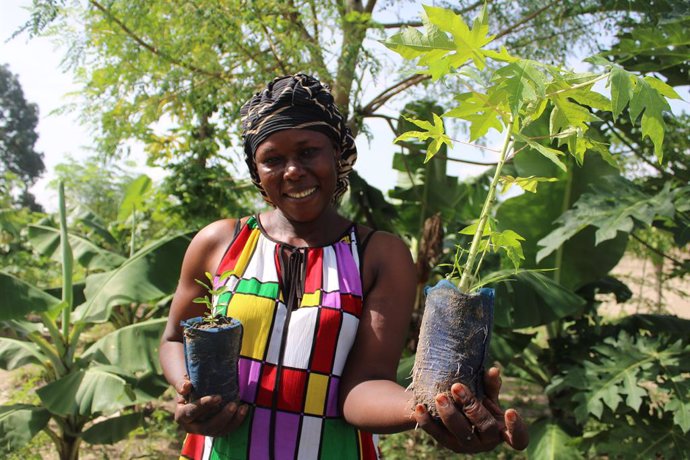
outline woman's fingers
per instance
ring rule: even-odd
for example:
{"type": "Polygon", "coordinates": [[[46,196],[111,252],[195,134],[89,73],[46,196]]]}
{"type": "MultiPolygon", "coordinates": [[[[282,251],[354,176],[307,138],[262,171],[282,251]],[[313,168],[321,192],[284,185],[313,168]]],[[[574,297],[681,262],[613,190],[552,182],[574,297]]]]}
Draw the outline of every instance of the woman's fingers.
{"type": "Polygon", "coordinates": [[[504,417],[506,427],[504,434],[505,441],[513,448],[519,450],[523,450],[529,445],[529,435],[527,426],[518,413],[518,412],[513,409],[509,409],[505,412],[504,417]]]}
{"type": "Polygon", "coordinates": [[[472,393],[464,384],[456,383],[451,388],[451,392],[455,401],[460,405],[464,414],[472,425],[476,428],[475,432],[480,439],[484,442],[495,445],[501,442],[501,430],[494,416],[472,393]]]}
{"type": "Polygon", "coordinates": [[[496,405],[500,407],[499,402],[498,404],[500,390],[502,385],[502,381],[499,368],[495,367],[491,367],[484,375],[484,387],[485,393],[487,398],[494,402],[496,405]]]}
{"type": "Polygon", "coordinates": [[[415,409],[415,418],[417,425],[431,435],[435,439],[444,446],[457,451],[454,447],[457,443],[457,441],[451,433],[441,425],[435,422],[423,404],[418,404],[415,409]]]}
{"type": "MultiPolygon", "coordinates": [[[[453,435],[454,441],[469,448],[477,439],[472,426],[464,415],[458,410],[450,399],[444,394],[439,394],[436,398],[436,406],[438,414],[446,428],[453,435]]],[[[469,450],[462,449],[467,453],[469,450]]]]}
{"type": "Polygon", "coordinates": [[[211,413],[217,411],[222,400],[220,396],[215,395],[213,396],[205,396],[194,402],[186,404],[183,402],[178,402],[178,407],[176,411],[175,418],[178,423],[185,424],[192,423],[201,419],[211,413]]]}

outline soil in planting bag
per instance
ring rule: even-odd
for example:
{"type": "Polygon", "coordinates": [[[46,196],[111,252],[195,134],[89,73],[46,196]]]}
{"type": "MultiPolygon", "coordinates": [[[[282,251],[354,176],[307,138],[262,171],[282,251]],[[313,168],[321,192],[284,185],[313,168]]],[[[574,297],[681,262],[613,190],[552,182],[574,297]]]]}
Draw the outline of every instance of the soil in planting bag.
{"type": "Polygon", "coordinates": [[[424,404],[432,414],[436,415],[435,397],[440,393],[448,394],[453,383],[460,382],[466,385],[479,400],[484,397],[483,379],[485,371],[484,364],[487,360],[493,320],[494,289],[482,289],[476,294],[467,294],[462,292],[453,284],[447,280],[442,280],[434,286],[426,288],[425,310],[423,316],[413,372],[412,385],[416,404],[424,404]]]}
{"type": "Polygon", "coordinates": [[[203,317],[196,317],[180,322],[184,329],[183,339],[186,369],[193,387],[189,400],[195,400],[208,395],[220,395],[224,403],[238,400],[239,390],[237,372],[238,362],[242,339],[242,324],[236,319],[217,315],[212,322],[205,321],[203,317]]]}

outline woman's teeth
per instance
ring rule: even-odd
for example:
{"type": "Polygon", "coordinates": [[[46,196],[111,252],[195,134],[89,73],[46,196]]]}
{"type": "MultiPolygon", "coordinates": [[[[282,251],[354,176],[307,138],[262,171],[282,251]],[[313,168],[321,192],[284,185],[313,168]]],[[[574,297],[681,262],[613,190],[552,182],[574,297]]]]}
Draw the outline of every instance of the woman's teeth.
{"type": "Polygon", "coordinates": [[[298,198],[303,198],[310,195],[314,192],[316,191],[316,187],[314,187],[301,192],[291,193],[287,193],[286,195],[291,198],[300,199],[298,198]]]}

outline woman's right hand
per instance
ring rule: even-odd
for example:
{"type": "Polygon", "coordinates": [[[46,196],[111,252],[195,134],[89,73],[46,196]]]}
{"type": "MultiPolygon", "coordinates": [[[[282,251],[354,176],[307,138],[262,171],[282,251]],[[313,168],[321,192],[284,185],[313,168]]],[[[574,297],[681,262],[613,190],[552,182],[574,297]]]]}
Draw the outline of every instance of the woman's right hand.
{"type": "Polygon", "coordinates": [[[240,426],[248,412],[248,405],[231,402],[223,407],[220,395],[206,396],[192,402],[185,402],[192,389],[191,382],[185,378],[175,386],[178,396],[174,419],[187,433],[191,433],[214,437],[219,437],[229,434],[240,426]]]}

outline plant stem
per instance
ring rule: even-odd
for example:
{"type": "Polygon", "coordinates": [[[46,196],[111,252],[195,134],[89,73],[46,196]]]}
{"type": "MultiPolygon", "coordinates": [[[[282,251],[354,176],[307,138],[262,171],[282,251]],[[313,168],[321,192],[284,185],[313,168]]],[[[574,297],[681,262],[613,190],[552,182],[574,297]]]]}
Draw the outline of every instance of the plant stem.
{"type": "Polygon", "coordinates": [[[64,182],[59,182],[59,195],[58,197],[59,203],[60,235],[62,258],[62,300],[64,303],[62,313],[62,335],[65,342],[68,340],[69,334],[70,320],[73,303],[72,278],[73,260],[73,256],[68,239],[64,187],[64,182]]]}
{"type": "Polygon", "coordinates": [[[464,267],[459,285],[459,289],[463,292],[468,292],[472,282],[475,261],[479,252],[480,243],[494,203],[496,191],[501,175],[502,168],[510,150],[514,120],[511,115],[510,121],[506,127],[506,133],[497,165],[496,170],[490,185],[488,194],[484,202],[477,228],[472,241],[466,262],[464,267]]]}

